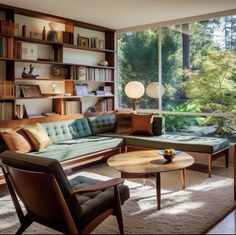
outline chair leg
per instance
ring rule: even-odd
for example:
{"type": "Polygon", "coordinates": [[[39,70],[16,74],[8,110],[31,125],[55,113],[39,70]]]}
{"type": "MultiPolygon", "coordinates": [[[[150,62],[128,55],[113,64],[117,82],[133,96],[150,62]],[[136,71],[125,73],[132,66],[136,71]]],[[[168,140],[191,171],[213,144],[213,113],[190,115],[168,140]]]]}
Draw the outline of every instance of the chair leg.
{"type": "Polygon", "coordinates": [[[17,234],[22,234],[32,223],[33,222],[29,217],[27,214],[24,219],[21,223],[21,225],[19,229],[17,230],[16,234],[19,235],[17,234]]]}
{"type": "Polygon", "coordinates": [[[121,207],[121,203],[119,191],[118,185],[117,184],[114,188],[115,204],[115,214],[117,221],[120,233],[120,234],[124,234],[124,230],[123,221],[121,207]]]}

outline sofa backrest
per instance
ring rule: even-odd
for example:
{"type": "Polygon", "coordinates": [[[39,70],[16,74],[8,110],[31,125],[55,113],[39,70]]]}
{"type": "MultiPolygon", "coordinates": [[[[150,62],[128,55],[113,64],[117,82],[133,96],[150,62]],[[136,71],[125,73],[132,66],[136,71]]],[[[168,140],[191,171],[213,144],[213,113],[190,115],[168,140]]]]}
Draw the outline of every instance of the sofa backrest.
{"type": "Polygon", "coordinates": [[[111,114],[112,115],[104,115],[93,117],[89,117],[88,119],[91,130],[93,135],[109,132],[114,132],[115,124],[115,115],[111,114]]]}
{"type": "Polygon", "coordinates": [[[52,141],[54,143],[62,142],[63,141],[75,139],[85,137],[92,135],[92,134],[87,118],[82,118],[80,119],[75,119],[62,121],[58,122],[42,123],[43,128],[45,129],[49,137],[52,141]]]}
{"type": "Polygon", "coordinates": [[[82,212],[82,209],[76,197],[72,196],[72,188],[67,178],[65,173],[62,168],[60,163],[57,160],[44,157],[40,157],[13,152],[9,151],[5,151],[0,154],[0,161],[10,166],[24,170],[40,172],[48,173],[52,174],[55,178],[59,186],[68,206],[69,207],[73,217],[77,222],[82,212]]]}

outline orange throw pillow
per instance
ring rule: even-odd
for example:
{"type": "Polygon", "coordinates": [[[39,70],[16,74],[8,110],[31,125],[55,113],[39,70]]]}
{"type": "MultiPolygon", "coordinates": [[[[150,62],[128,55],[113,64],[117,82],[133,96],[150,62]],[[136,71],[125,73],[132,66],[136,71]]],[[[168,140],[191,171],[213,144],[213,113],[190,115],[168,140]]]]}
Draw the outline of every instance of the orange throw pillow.
{"type": "Polygon", "coordinates": [[[130,134],[136,134],[147,135],[152,136],[153,134],[152,128],[153,118],[153,114],[147,114],[143,115],[133,114],[132,117],[132,124],[130,134]]]}
{"type": "Polygon", "coordinates": [[[8,130],[5,130],[1,131],[2,138],[3,138],[8,148],[12,151],[22,153],[27,153],[33,150],[34,149],[29,139],[25,133],[20,129],[21,130],[6,129],[8,130]]]}

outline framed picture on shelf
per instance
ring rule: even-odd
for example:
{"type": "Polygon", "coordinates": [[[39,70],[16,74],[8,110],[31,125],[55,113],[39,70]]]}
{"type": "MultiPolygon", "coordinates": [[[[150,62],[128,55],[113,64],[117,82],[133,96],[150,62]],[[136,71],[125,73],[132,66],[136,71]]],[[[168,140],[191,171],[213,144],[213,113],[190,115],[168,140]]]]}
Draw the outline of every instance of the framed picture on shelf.
{"type": "Polygon", "coordinates": [[[76,84],[75,87],[76,95],[79,96],[84,96],[88,95],[87,84],[76,84]]]}
{"type": "Polygon", "coordinates": [[[79,35],[79,46],[84,47],[89,47],[89,38],[85,37],[80,37],[79,35]]]}
{"type": "Polygon", "coordinates": [[[23,97],[41,97],[42,95],[40,88],[40,86],[38,85],[21,85],[21,89],[22,91],[23,97]]]}

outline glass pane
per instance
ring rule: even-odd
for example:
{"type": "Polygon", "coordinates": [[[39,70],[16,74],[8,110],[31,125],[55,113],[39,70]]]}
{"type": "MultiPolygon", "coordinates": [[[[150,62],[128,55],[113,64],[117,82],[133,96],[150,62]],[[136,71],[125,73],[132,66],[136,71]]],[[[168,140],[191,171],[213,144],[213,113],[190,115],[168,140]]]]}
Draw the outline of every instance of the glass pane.
{"type": "Polygon", "coordinates": [[[218,117],[208,116],[210,117],[198,116],[199,117],[194,116],[167,114],[163,115],[165,118],[165,128],[167,133],[171,133],[173,132],[177,133],[190,134],[196,134],[202,136],[228,137],[233,140],[233,138],[235,142],[236,136],[236,117],[218,117]]]}
{"type": "Polygon", "coordinates": [[[229,16],[209,20],[165,28],[162,31],[162,79],[165,90],[163,98],[163,110],[169,111],[188,112],[221,113],[231,113],[236,111],[236,53],[236,16],[229,16]]]}
{"type": "MultiPolygon", "coordinates": [[[[118,37],[118,106],[124,108],[132,108],[132,100],[124,94],[124,89],[127,83],[131,81],[137,81],[141,82],[146,89],[149,83],[158,81],[158,64],[157,57],[158,53],[157,30],[149,30],[119,34],[118,37]]],[[[137,104],[137,108],[148,109],[158,109],[158,98],[151,98],[145,93],[142,97],[138,99],[137,104]]]]}

